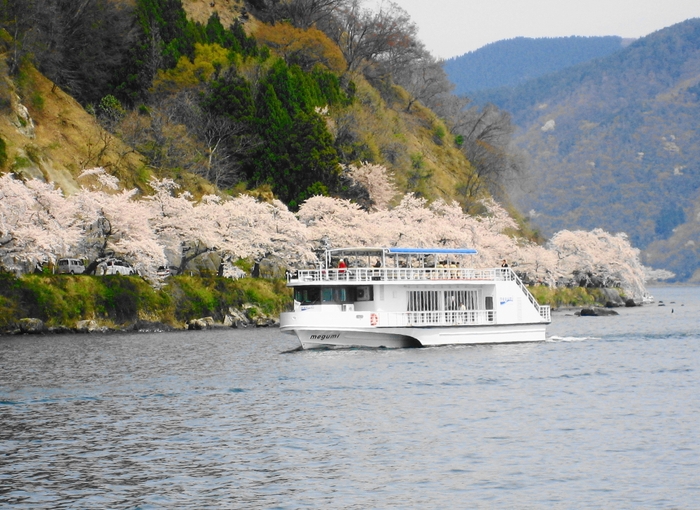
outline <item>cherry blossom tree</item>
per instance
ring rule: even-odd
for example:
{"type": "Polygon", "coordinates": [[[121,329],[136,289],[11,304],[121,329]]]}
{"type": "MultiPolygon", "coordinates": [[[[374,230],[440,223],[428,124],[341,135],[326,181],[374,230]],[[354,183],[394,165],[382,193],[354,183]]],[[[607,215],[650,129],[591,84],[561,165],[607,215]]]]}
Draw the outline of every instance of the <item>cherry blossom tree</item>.
{"type": "Polygon", "coordinates": [[[221,239],[220,246],[222,251],[236,258],[250,257],[259,259],[267,255],[277,255],[289,263],[303,263],[313,258],[310,244],[307,238],[307,233],[303,226],[280,200],[265,202],[248,195],[241,195],[235,198],[218,201],[211,201],[207,204],[198,206],[198,214],[215,224],[214,228],[221,239]]]}
{"type": "Polygon", "coordinates": [[[92,169],[80,175],[84,178],[95,175],[98,184],[87,187],[83,186],[79,192],[67,200],[75,206],[75,214],[83,231],[83,235],[78,244],[83,253],[96,260],[105,256],[112,255],[125,258],[144,276],[150,279],[155,276],[156,268],[167,261],[161,244],[150,220],[150,210],[146,201],[137,200],[138,190],[126,190],[116,191],[117,181],[105,173],[104,169],[92,169]]]}
{"type": "Polygon", "coordinates": [[[27,267],[33,268],[37,265],[47,262],[54,262],[61,256],[72,255],[70,248],[78,242],[81,232],[80,226],[76,220],[73,205],[65,200],[63,193],[52,184],[34,179],[23,182],[8,174],[0,176],[0,262],[6,269],[20,272],[27,267]]]}
{"type": "Polygon", "coordinates": [[[365,162],[361,165],[348,165],[347,168],[350,178],[360,184],[368,191],[373,210],[385,209],[389,207],[390,202],[398,195],[398,190],[387,170],[383,165],[373,164],[365,162]]]}
{"type": "Polygon", "coordinates": [[[555,270],[557,277],[572,278],[579,284],[593,283],[608,286],[620,286],[625,293],[635,298],[641,298],[645,292],[644,279],[644,269],[639,260],[639,250],[632,247],[626,235],[622,233],[613,235],[600,229],[589,231],[560,231],[553,236],[547,247],[557,254],[558,261],[555,270]]]}
{"type": "Polygon", "coordinates": [[[180,271],[184,270],[186,264],[203,254],[218,250],[220,239],[208,218],[202,218],[198,212],[190,192],[176,193],[180,186],[171,179],[151,179],[150,184],[154,191],[153,195],[144,197],[143,201],[147,204],[147,217],[152,225],[161,245],[166,251],[177,255],[180,266],[180,271]]]}
{"type": "Polygon", "coordinates": [[[556,252],[549,250],[543,246],[528,242],[521,246],[514,252],[510,254],[509,259],[515,262],[516,265],[515,270],[528,281],[553,287],[556,285],[555,269],[557,265],[557,256],[556,252]]]}
{"type": "Polygon", "coordinates": [[[327,243],[334,247],[353,246],[365,246],[371,244],[372,235],[376,230],[370,225],[368,212],[362,210],[360,206],[348,200],[315,195],[304,202],[297,213],[297,217],[307,230],[307,236],[314,244],[315,249],[319,250],[327,243]]]}
{"type": "Polygon", "coordinates": [[[77,194],[67,197],[52,184],[36,180],[24,182],[9,175],[0,176],[0,260],[6,269],[20,272],[41,263],[67,256],[81,256],[96,260],[109,255],[121,256],[133,264],[147,279],[156,280],[156,267],[167,264],[166,252],[177,254],[185,265],[196,256],[212,252],[229,259],[252,257],[257,260],[269,255],[277,255],[291,266],[299,267],[314,261],[317,253],[325,247],[376,246],[475,248],[479,252],[467,261],[475,267],[496,267],[504,257],[525,279],[551,285],[562,284],[620,286],[627,295],[637,298],[643,297],[645,273],[639,259],[639,250],[633,248],[624,234],[613,235],[598,229],[589,232],[564,230],[554,235],[545,247],[516,238],[517,223],[493,198],[481,201],[484,213],[476,216],[466,214],[456,202],[429,201],[411,194],[405,195],[395,207],[388,207],[395,190],[382,166],[366,164],[352,169],[356,179],[372,190],[376,208],[368,212],[349,200],[318,196],[306,200],[295,215],[279,200],[262,200],[246,194],[231,198],[208,195],[197,201],[187,192],[178,193],[179,186],[171,179],[154,179],[150,182],[154,194],[139,198],[138,190],[121,190],[117,179],[101,168],[87,169],[79,178],[87,182],[77,194]]]}

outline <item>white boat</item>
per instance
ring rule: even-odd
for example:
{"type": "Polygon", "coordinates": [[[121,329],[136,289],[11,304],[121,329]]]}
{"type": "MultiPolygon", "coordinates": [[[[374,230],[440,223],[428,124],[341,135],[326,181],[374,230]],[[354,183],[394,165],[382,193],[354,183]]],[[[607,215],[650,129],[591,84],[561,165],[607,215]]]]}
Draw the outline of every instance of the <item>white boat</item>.
{"type": "Polygon", "coordinates": [[[528,342],[544,341],[546,327],[551,321],[550,307],[539,304],[510,267],[475,269],[468,266],[469,256],[477,253],[474,249],[363,248],[326,249],[324,259],[317,269],[301,270],[288,276],[288,285],[294,291],[294,310],[280,315],[280,331],[296,335],[304,349],[331,347],[379,347],[394,348],[444,345],[528,342]],[[337,267],[342,258],[347,267],[337,267]]]}

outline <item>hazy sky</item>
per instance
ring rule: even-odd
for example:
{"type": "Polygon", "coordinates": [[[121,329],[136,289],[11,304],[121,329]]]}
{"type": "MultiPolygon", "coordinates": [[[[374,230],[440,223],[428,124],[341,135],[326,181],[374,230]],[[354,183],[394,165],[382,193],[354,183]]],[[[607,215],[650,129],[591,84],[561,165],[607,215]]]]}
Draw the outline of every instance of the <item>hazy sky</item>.
{"type": "Polygon", "coordinates": [[[491,42],[520,36],[529,37],[590,36],[614,35],[626,38],[637,38],[693,17],[700,17],[700,0],[471,0],[393,0],[407,11],[419,28],[419,38],[435,57],[448,58],[475,50],[491,42]]]}

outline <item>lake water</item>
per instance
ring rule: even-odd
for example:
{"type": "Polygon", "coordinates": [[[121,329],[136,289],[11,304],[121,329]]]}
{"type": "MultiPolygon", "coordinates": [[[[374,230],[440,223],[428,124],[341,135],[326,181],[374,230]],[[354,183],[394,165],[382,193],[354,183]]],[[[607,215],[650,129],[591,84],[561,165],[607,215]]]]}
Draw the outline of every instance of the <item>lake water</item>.
{"type": "Polygon", "coordinates": [[[16,508],[522,508],[700,508],[700,287],[651,288],[658,302],[642,308],[620,309],[617,317],[578,317],[555,311],[547,342],[537,344],[392,350],[295,351],[297,340],[272,329],[91,336],[0,337],[0,506],[16,508]]]}

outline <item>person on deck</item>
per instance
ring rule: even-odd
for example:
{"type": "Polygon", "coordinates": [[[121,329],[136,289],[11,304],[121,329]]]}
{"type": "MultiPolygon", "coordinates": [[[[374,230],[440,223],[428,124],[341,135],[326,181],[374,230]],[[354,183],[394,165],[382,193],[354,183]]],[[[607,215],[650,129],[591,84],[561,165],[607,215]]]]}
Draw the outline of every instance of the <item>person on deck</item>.
{"type": "Polygon", "coordinates": [[[506,259],[503,259],[501,266],[502,267],[504,268],[509,267],[507,262],[506,259]]]}
{"type": "Polygon", "coordinates": [[[347,267],[346,263],[345,263],[344,259],[340,259],[338,266],[339,273],[344,273],[347,267]]]}

